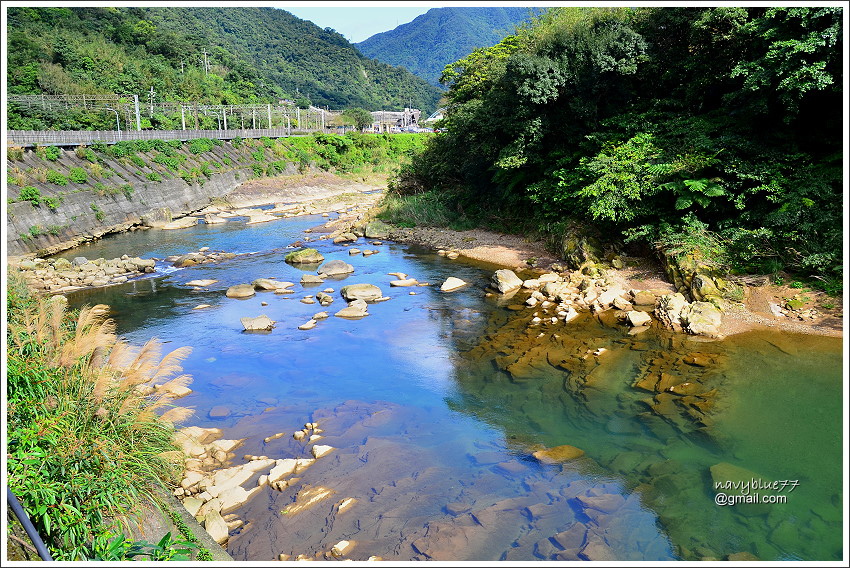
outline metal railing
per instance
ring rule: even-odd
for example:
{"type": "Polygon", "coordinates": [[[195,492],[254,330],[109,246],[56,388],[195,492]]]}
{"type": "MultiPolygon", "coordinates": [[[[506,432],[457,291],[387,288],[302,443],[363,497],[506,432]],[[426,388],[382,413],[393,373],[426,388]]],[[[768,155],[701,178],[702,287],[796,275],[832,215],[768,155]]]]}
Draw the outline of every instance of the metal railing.
{"type": "MultiPolygon", "coordinates": [[[[265,136],[271,138],[277,138],[291,136],[294,128],[282,128],[258,129],[196,130],[152,130],[130,131],[7,131],[7,144],[25,147],[36,145],[74,146],[81,145],[89,145],[95,142],[101,142],[111,144],[121,141],[157,139],[168,140],[188,140],[200,138],[227,140],[235,138],[259,138],[265,136]]],[[[296,130],[300,132],[311,132],[322,131],[322,129],[311,128],[296,130]]],[[[324,132],[336,132],[336,128],[326,127],[324,132]]]]}

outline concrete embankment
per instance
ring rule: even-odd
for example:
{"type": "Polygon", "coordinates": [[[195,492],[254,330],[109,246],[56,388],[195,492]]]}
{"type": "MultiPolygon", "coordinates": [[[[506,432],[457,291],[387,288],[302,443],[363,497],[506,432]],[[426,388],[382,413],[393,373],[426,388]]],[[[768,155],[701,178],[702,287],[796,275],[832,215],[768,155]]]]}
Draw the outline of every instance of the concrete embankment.
{"type": "Polygon", "coordinates": [[[19,150],[10,153],[7,165],[8,183],[7,236],[8,255],[43,254],[54,253],[109,233],[170,220],[201,209],[229,192],[254,175],[243,149],[224,143],[198,155],[184,149],[172,149],[170,166],[159,151],[138,152],[119,157],[87,148],[74,150],[56,149],[19,150]]]}

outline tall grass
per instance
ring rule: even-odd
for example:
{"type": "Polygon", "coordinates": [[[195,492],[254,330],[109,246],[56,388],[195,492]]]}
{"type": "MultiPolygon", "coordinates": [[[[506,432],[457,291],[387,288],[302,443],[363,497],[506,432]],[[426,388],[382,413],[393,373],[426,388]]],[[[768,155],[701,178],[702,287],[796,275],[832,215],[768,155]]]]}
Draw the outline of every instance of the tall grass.
{"type": "Polygon", "coordinates": [[[10,276],[8,299],[7,365],[8,375],[8,483],[22,503],[56,559],[79,560],[96,556],[92,542],[100,542],[124,532],[117,520],[132,514],[140,500],[156,501],[154,488],[176,482],[182,470],[184,456],[173,443],[174,425],[192,414],[188,409],[175,407],[168,386],[188,384],[190,377],[180,374],[180,361],[188,355],[189,348],[181,348],[163,356],[161,343],[154,339],[137,348],[117,338],[113,321],[108,318],[108,306],[100,305],[82,308],[77,313],[67,313],[65,297],[30,297],[15,276],[10,276]]]}
{"type": "Polygon", "coordinates": [[[402,227],[414,227],[418,226],[433,227],[448,227],[454,230],[467,230],[476,227],[478,222],[453,206],[446,194],[431,191],[412,195],[399,195],[395,193],[387,193],[379,204],[380,208],[377,217],[383,221],[402,227]]]}

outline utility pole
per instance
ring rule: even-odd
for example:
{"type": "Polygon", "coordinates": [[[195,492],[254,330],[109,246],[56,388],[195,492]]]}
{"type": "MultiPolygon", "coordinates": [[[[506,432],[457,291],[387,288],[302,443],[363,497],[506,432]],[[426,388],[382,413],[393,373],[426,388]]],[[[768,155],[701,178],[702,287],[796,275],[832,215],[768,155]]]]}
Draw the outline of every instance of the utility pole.
{"type": "Polygon", "coordinates": [[[182,130],[186,131],[185,114],[185,108],[182,104],[181,107],[181,114],[182,130]]]}
{"type": "Polygon", "coordinates": [[[208,72],[208,62],[206,49],[204,48],[203,54],[204,56],[204,64],[205,76],[208,72]]]}
{"type": "Polygon", "coordinates": [[[155,92],[153,86],[151,86],[150,91],[149,97],[150,105],[150,110],[149,117],[152,118],[153,112],[153,102],[155,94],[155,92]]]}
{"type": "Polygon", "coordinates": [[[140,112],[138,94],[133,95],[134,99],[135,115],[136,119],[137,131],[141,131],[140,120],[140,112]]]}
{"type": "Polygon", "coordinates": [[[272,121],[271,104],[268,104],[267,108],[269,124],[269,128],[271,131],[272,127],[272,121]]]}

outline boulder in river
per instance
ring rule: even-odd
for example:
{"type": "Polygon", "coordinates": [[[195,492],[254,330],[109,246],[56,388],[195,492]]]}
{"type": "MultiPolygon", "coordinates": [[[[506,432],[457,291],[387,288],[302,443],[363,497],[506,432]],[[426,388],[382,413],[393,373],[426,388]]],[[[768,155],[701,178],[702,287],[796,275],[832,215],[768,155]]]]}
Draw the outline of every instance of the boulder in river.
{"type": "Polygon", "coordinates": [[[363,300],[354,300],[345,308],[339,311],[334,315],[337,317],[358,319],[368,315],[366,302],[363,300]]]}
{"type": "Polygon", "coordinates": [[[325,277],[340,276],[353,273],[355,268],[351,265],[341,260],[335,259],[337,260],[332,260],[324,264],[319,268],[318,273],[319,277],[325,277]]]}
{"type": "Polygon", "coordinates": [[[270,331],[274,326],[275,322],[266,316],[264,314],[256,317],[244,317],[240,319],[245,331],[270,331]]]}
{"type": "Polygon", "coordinates": [[[324,261],[324,256],[319,253],[316,249],[310,248],[302,248],[286,255],[284,260],[288,263],[293,264],[305,264],[320,263],[324,261]]]}
{"type": "Polygon", "coordinates": [[[334,238],[333,241],[336,244],[356,241],[358,237],[352,233],[342,233],[334,238]]]}
{"type": "Polygon", "coordinates": [[[626,317],[630,325],[634,327],[644,326],[650,323],[652,319],[648,313],[641,311],[634,310],[628,312],[626,317]]]}
{"type": "Polygon", "coordinates": [[[186,217],[175,220],[165,224],[161,228],[166,230],[188,228],[197,225],[198,219],[194,217],[186,217]]]}
{"type": "Polygon", "coordinates": [[[276,281],[265,278],[260,278],[253,281],[252,284],[255,290],[270,291],[276,290],[281,285],[276,281]]]}
{"type": "Polygon", "coordinates": [[[694,302],[682,310],[680,318],[683,329],[689,333],[696,335],[703,335],[711,337],[718,336],[722,322],[722,313],[719,308],[713,304],[708,302],[694,302]]]}
{"type": "Polygon", "coordinates": [[[511,269],[502,269],[495,271],[491,279],[491,284],[499,293],[504,294],[518,289],[523,286],[523,282],[511,269]]]}
{"type": "Polygon", "coordinates": [[[198,253],[193,253],[195,252],[182,255],[176,258],[173,263],[173,266],[179,268],[193,266],[205,262],[204,254],[198,253]]]}
{"type": "Polygon", "coordinates": [[[353,284],[342,287],[340,293],[345,300],[350,302],[356,300],[373,301],[383,297],[382,290],[373,284],[361,283],[359,284],[353,284]]]}
{"type": "Polygon", "coordinates": [[[189,286],[200,287],[207,287],[219,281],[218,280],[212,279],[199,279],[197,280],[193,280],[185,283],[189,286]]]}
{"type": "Polygon", "coordinates": [[[454,277],[449,277],[441,286],[441,291],[448,292],[456,290],[468,284],[461,279],[454,277]]]}
{"type": "Polygon", "coordinates": [[[252,296],[256,293],[253,284],[240,284],[229,287],[226,292],[226,296],[230,298],[247,298],[252,296]]]}
{"type": "Polygon", "coordinates": [[[324,279],[317,275],[311,274],[303,274],[300,283],[303,285],[308,284],[312,285],[313,284],[319,284],[324,283],[324,279]]]}

